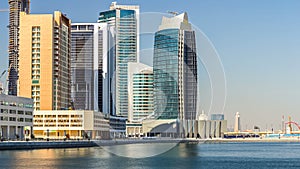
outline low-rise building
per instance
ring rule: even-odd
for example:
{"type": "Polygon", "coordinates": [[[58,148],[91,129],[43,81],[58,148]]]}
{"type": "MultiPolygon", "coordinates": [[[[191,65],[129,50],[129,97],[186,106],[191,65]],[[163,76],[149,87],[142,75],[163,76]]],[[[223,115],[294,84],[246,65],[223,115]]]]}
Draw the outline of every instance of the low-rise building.
{"type": "Polygon", "coordinates": [[[47,111],[34,111],[34,119],[33,126],[34,134],[36,138],[48,139],[62,139],[66,138],[75,139],[82,139],[86,138],[95,139],[109,139],[109,121],[105,119],[103,114],[99,112],[83,110],[49,110],[47,111]]]}
{"type": "Polygon", "coordinates": [[[109,116],[109,114],[106,118],[109,120],[110,132],[110,138],[122,138],[126,137],[126,124],[127,118],[118,116],[109,116]]]}
{"type": "Polygon", "coordinates": [[[24,139],[25,137],[25,130],[27,130],[26,133],[27,136],[30,137],[30,132],[32,128],[33,124],[33,100],[29,98],[19,97],[10,95],[0,94],[0,128],[1,126],[0,134],[1,138],[8,139],[24,139]]]}
{"type": "Polygon", "coordinates": [[[126,125],[126,137],[142,137],[144,136],[143,129],[143,123],[141,122],[128,122],[127,120],[126,125]]]}
{"type": "Polygon", "coordinates": [[[188,138],[199,138],[203,139],[212,138],[220,138],[224,137],[224,133],[227,132],[227,120],[209,120],[200,118],[195,120],[186,120],[180,121],[175,119],[165,120],[147,120],[143,121],[142,125],[142,129],[140,132],[137,127],[130,126],[131,130],[127,127],[128,136],[131,132],[132,134],[132,129],[134,129],[134,135],[137,136],[137,134],[145,136],[155,137],[188,138]]]}

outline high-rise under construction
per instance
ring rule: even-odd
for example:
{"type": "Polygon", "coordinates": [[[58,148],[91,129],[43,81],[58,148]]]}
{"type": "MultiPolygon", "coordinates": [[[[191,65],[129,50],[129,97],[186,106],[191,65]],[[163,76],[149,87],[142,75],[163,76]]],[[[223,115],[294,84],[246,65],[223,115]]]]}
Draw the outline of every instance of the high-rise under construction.
{"type": "Polygon", "coordinates": [[[9,45],[8,49],[9,55],[9,69],[8,67],[9,73],[8,94],[11,95],[17,95],[18,91],[18,74],[19,46],[19,31],[20,13],[21,11],[29,14],[30,8],[29,9],[30,0],[8,0],[9,6],[9,45]]]}

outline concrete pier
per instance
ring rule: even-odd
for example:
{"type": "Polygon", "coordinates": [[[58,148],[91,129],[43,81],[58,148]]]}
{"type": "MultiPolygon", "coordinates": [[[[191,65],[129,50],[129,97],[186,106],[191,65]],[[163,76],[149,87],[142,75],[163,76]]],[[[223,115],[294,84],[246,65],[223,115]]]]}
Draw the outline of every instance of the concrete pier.
{"type": "Polygon", "coordinates": [[[40,149],[59,148],[74,148],[87,147],[91,147],[98,146],[98,145],[91,141],[48,141],[50,142],[42,141],[41,142],[31,141],[27,142],[23,141],[10,141],[8,142],[1,142],[0,145],[0,150],[15,150],[34,149],[40,149]]]}

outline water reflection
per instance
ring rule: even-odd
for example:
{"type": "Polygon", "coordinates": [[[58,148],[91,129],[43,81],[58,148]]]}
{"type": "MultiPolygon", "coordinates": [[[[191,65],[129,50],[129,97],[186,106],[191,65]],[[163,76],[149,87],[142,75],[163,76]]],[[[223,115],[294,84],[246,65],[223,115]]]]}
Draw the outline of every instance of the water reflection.
{"type": "Polygon", "coordinates": [[[157,143],[153,144],[133,144],[121,145],[107,146],[101,147],[105,150],[116,155],[124,157],[135,158],[145,158],[160,155],[158,154],[162,154],[168,151],[177,145],[177,143],[157,143]]]}
{"type": "MultiPolygon", "coordinates": [[[[115,155],[99,147],[74,149],[50,149],[23,151],[0,151],[0,169],[4,168],[21,169],[86,169],[84,168],[93,169],[162,169],[195,169],[228,168],[232,169],[251,168],[264,168],[268,169],[275,168],[300,168],[299,159],[300,143],[239,143],[237,144],[179,144],[165,153],[159,155],[146,158],[129,158],[115,155]]],[[[123,153],[127,155],[141,154],[135,151],[137,145],[133,144],[123,147],[123,153]]],[[[149,151],[152,151],[158,144],[151,144],[146,146],[149,151]]],[[[121,150],[116,145],[115,150],[121,150]]]]}
{"type": "Polygon", "coordinates": [[[190,145],[180,144],[174,147],[170,150],[157,156],[154,156],[146,158],[128,158],[124,156],[135,156],[139,157],[143,156],[148,151],[149,154],[153,154],[153,152],[158,152],[159,149],[164,152],[166,147],[170,147],[175,145],[153,144],[140,144],[142,145],[130,144],[132,145],[109,147],[114,151],[119,150],[123,157],[110,153],[100,147],[89,148],[57,149],[26,150],[18,151],[0,151],[0,168],[25,169],[65,169],[99,168],[104,169],[143,169],[168,168],[172,169],[191,168],[198,168],[199,162],[197,159],[198,150],[197,145],[190,145]],[[139,152],[142,148],[144,152],[139,152]]]}

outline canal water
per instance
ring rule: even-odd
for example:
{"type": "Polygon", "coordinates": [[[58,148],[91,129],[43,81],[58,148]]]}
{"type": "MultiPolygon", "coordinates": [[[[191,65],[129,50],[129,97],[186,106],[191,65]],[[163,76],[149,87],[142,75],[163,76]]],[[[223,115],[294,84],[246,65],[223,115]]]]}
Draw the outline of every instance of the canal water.
{"type": "MultiPolygon", "coordinates": [[[[226,143],[222,144],[180,144],[172,148],[168,152],[145,158],[133,158],[117,155],[111,151],[98,147],[88,148],[56,149],[27,150],[7,151],[0,151],[0,168],[25,169],[83,169],[85,168],[118,169],[190,169],[204,168],[205,169],[228,169],[261,168],[265,169],[282,168],[300,168],[300,143],[226,143]]],[[[126,145],[126,150],[131,156],[133,151],[137,151],[136,145],[126,145]]],[[[135,152],[138,155],[143,152],[135,152]]],[[[124,155],[124,148],[121,153],[124,155]]],[[[155,147],[155,144],[150,145],[155,147]]]]}

